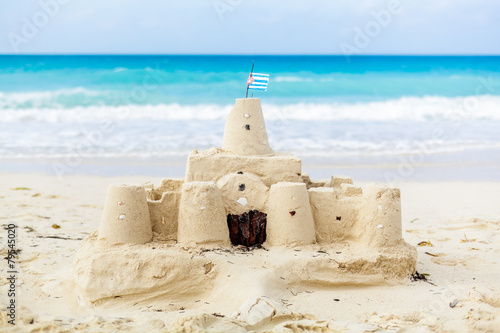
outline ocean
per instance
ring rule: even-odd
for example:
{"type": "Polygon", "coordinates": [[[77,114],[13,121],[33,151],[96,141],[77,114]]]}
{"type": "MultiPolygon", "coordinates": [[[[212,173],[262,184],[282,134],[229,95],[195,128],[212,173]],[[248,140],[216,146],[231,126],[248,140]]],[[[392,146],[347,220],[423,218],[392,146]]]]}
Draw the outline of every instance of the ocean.
{"type": "Polygon", "coordinates": [[[225,119],[236,99],[245,97],[247,76],[255,60],[255,72],[270,74],[268,92],[249,91],[261,100],[270,142],[274,150],[291,152],[303,158],[304,166],[312,176],[325,177],[335,173],[354,174],[362,179],[385,181],[391,178],[500,180],[500,57],[488,56],[127,56],[103,56],[0,56],[0,171],[20,170],[65,173],[148,174],[163,176],[181,176],[187,154],[194,148],[201,150],[221,145],[225,119]],[[119,167],[109,162],[119,160],[126,161],[119,167]]]}

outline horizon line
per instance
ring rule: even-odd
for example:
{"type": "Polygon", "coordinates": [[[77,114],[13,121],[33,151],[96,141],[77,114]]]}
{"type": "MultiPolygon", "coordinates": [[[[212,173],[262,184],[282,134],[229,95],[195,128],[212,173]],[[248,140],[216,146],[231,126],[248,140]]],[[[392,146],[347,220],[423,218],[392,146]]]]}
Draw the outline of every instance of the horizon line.
{"type": "Polygon", "coordinates": [[[470,56],[479,57],[499,57],[500,54],[441,54],[385,54],[381,53],[349,55],[339,54],[328,54],[324,53],[312,54],[278,54],[241,54],[235,53],[231,54],[215,53],[19,53],[15,54],[11,53],[0,53],[0,56],[221,56],[250,57],[282,56],[284,57],[288,56],[293,57],[317,56],[348,57],[371,57],[375,56],[392,57],[472,57],[470,56]]]}

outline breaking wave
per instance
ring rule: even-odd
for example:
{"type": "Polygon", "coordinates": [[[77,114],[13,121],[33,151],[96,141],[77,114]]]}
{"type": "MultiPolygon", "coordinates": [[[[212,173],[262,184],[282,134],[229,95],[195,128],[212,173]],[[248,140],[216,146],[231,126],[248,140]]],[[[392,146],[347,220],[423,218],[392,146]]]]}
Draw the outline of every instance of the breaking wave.
{"type": "MultiPolygon", "coordinates": [[[[349,103],[307,103],[285,104],[269,104],[263,101],[263,109],[266,119],[270,121],[279,120],[310,121],[333,120],[374,121],[394,121],[405,120],[417,122],[439,120],[464,121],[476,119],[483,120],[500,120],[500,96],[488,95],[455,97],[430,96],[422,97],[405,97],[380,101],[349,103]]],[[[106,93],[89,91],[80,88],[55,92],[9,93],[0,93],[0,116],[3,122],[75,122],[105,120],[135,120],[139,119],[162,120],[216,120],[225,119],[233,105],[204,104],[184,105],[176,103],[168,104],[151,104],[141,105],[132,103],[112,106],[95,103],[78,103],[73,107],[63,107],[63,103],[58,103],[71,96],[80,95],[82,99],[89,98],[101,100],[105,98],[112,99],[106,93]]]]}

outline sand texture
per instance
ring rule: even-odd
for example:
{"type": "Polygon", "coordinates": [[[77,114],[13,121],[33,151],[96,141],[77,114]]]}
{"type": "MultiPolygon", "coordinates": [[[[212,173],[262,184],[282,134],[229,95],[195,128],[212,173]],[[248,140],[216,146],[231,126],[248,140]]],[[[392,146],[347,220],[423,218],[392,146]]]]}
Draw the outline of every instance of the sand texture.
{"type": "Polygon", "coordinates": [[[154,296],[161,296],[169,300],[193,297],[198,298],[210,298],[214,295],[223,295],[229,290],[245,291],[241,294],[230,294],[225,298],[235,305],[244,302],[249,295],[261,296],[262,290],[272,291],[274,295],[288,296],[290,289],[305,290],[309,287],[316,289],[325,287],[386,284],[394,284],[408,278],[415,270],[414,263],[416,255],[415,249],[409,246],[378,252],[368,248],[354,248],[349,244],[297,246],[290,248],[258,248],[251,250],[245,248],[215,247],[207,248],[198,246],[186,247],[179,244],[171,245],[160,242],[152,242],[145,245],[135,245],[127,244],[111,247],[97,247],[96,235],[92,234],[83,244],[77,253],[74,271],[74,276],[78,291],[78,298],[90,304],[114,297],[121,297],[133,295],[135,300],[146,300],[154,296]]]}
{"type": "MultiPolygon", "coordinates": [[[[6,309],[8,282],[2,278],[0,296],[1,306],[0,332],[30,332],[113,331],[142,332],[371,332],[392,330],[409,332],[499,332],[500,325],[500,183],[449,182],[419,183],[401,183],[402,233],[404,239],[418,250],[416,270],[428,279],[413,281],[403,275],[410,269],[401,264],[393,274],[402,279],[402,283],[394,284],[390,281],[376,286],[363,282],[367,275],[355,275],[357,267],[377,266],[377,257],[388,254],[370,252],[368,248],[351,250],[360,255],[359,261],[349,257],[350,250],[343,243],[302,245],[296,248],[280,247],[247,251],[242,248],[224,248],[217,245],[192,247],[167,240],[149,242],[147,252],[141,244],[112,246],[117,253],[114,262],[102,257],[98,246],[92,246],[93,254],[79,264],[79,253],[96,242],[108,185],[143,184],[149,180],[160,185],[160,179],[136,177],[106,178],[90,176],[67,176],[61,181],[51,176],[3,174],[0,178],[1,221],[4,226],[12,223],[17,225],[17,247],[21,249],[17,263],[19,271],[16,327],[9,325],[6,309]],[[98,284],[91,294],[83,292],[81,285],[98,284]],[[350,269],[347,275],[330,274],[329,270],[350,269]],[[122,274],[113,274],[112,265],[123,267],[122,274]],[[93,279],[95,274],[108,278],[93,279]]],[[[343,191],[355,198],[357,190],[342,182],[343,191]]],[[[5,240],[8,233],[3,229],[1,255],[6,256],[5,240]]],[[[0,268],[4,277],[7,271],[5,262],[0,268]]],[[[178,183],[172,192],[179,191],[178,183]]]]}

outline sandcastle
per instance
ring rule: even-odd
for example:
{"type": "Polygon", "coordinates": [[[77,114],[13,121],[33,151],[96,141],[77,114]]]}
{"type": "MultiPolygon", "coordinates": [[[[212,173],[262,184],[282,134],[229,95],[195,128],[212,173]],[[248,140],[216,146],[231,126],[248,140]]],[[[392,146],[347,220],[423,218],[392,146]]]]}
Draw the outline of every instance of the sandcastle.
{"type": "Polygon", "coordinates": [[[402,239],[400,190],[396,188],[375,184],[363,188],[356,186],[348,176],[332,176],[329,181],[312,181],[301,169],[301,159],[291,154],[274,152],[269,145],[260,99],[255,98],[238,99],[226,121],[222,147],[200,151],[194,150],[188,155],[185,179],[163,179],[159,186],[109,186],[100,229],[85,239],[76,257],[73,272],[81,297],[91,302],[113,297],[142,293],[146,295],[165,295],[172,299],[209,293],[216,288],[223,271],[233,275],[244,274],[245,269],[261,272],[262,284],[285,288],[303,285],[333,286],[343,284],[372,284],[401,281],[415,271],[416,250],[402,239]],[[220,260],[221,255],[233,257],[232,261],[220,260]],[[253,249],[253,256],[244,255],[248,248],[253,249]],[[255,266],[258,260],[265,260],[266,265],[255,266]]]}

